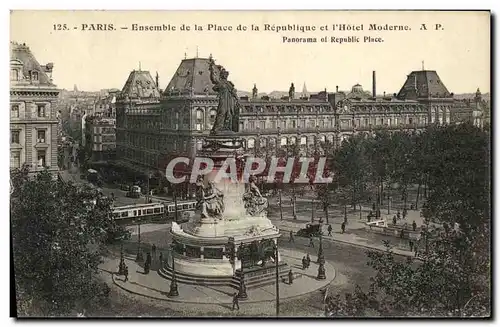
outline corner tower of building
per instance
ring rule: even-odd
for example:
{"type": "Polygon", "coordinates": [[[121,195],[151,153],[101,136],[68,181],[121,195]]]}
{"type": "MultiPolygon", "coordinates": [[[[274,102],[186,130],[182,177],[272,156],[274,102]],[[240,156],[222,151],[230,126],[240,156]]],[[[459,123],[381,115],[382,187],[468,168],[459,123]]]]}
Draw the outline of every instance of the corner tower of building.
{"type": "Polygon", "coordinates": [[[428,122],[431,124],[438,124],[440,125],[450,123],[452,114],[451,113],[454,107],[453,93],[450,93],[439,76],[436,71],[430,70],[422,70],[420,71],[412,71],[407,77],[406,81],[397,95],[397,98],[401,100],[415,100],[425,105],[428,115],[428,122]]]}

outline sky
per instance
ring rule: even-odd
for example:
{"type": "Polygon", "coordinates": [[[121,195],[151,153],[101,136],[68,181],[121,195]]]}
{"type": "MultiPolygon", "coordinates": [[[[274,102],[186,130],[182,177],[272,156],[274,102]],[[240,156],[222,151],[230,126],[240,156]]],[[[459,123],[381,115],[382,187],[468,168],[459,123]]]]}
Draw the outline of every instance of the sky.
{"type": "Polygon", "coordinates": [[[413,12],[393,11],[389,12],[317,11],[227,11],[223,12],[207,11],[12,11],[11,16],[10,40],[28,45],[40,64],[54,63],[53,81],[59,88],[73,89],[76,84],[79,90],[92,91],[108,88],[122,88],[131,70],[138,69],[149,70],[153,76],[157,71],[160,77],[160,87],[164,89],[184,57],[207,57],[212,54],[217,63],[223,65],[230,73],[229,78],[238,90],[251,91],[255,82],[260,92],[286,91],[292,81],[299,93],[306,82],[308,91],[335,90],[336,85],[342,90],[348,90],[358,82],[366,90],[371,91],[372,71],[377,71],[377,93],[397,93],[412,70],[436,70],[450,92],[459,93],[474,93],[478,87],[483,93],[490,92],[490,17],[488,12],[413,12]],[[265,24],[277,26],[299,25],[303,27],[316,27],[314,32],[264,30],[265,24]],[[176,26],[176,31],[132,31],[132,24],[176,26]],[[369,24],[406,26],[410,30],[370,31],[369,24]],[[283,38],[316,38],[316,43],[283,42],[283,38]],[[333,31],[333,27],[343,24],[358,27],[363,26],[363,30],[333,31]],[[113,24],[116,30],[90,30],[96,24],[113,24]],[[333,38],[360,38],[358,43],[346,43],[331,42],[333,38]],[[231,26],[232,30],[207,31],[209,23],[222,28],[231,26]],[[383,42],[364,42],[365,38],[382,38],[383,42]],[[239,24],[248,28],[245,32],[236,30],[239,24]],[[204,31],[194,31],[194,24],[202,27],[204,31]],[[251,24],[259,27],[259,31],[251,31],[251,24]],[[179,29],[184,24],[190,27],[189,31],[179,29]],[[424,23],[427,30],[422,29],[424,23]]]}

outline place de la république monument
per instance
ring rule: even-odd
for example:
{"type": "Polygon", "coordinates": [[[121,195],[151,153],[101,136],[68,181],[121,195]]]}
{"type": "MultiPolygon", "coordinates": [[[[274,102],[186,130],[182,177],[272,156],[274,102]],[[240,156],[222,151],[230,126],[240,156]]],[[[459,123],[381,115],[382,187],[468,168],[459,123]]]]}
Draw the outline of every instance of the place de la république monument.
{"type": "Polygon", "coordinates": [[[254,176],[245,176],[243,171],[248,154],[244,151],[243,140],[237,136],[238,126],[239,103],[234,86],[227,78],[229,73],[221,66],[217,65],[210,59],[210,77],[218,96],[218,105],[216,118],[211,133],[205,140],[197,156],[211,159],[214,163],[213,169],[208,173],[197,177],[197,194],[199,211],[189,222],[179,225],[173,221],[171,231],[173,242],[171,255],[166,266],[160,270],[160,274],[169,279],[173,279],[180,283],[214,286],[229,286],[238,290],[239,297],[243,299],[247,298],[246,289],[256,287],[275,282],[277,271],[280,278],[286,276],[291,269],[281,258],[278,247],[279,230],[267,217],[267,200],[256,185],[254,176]],[[237,172],[237,178],[226,177],[216,178],[220,171],[226,172],[228,168],[227,162],[234,162],[237,172]]]}

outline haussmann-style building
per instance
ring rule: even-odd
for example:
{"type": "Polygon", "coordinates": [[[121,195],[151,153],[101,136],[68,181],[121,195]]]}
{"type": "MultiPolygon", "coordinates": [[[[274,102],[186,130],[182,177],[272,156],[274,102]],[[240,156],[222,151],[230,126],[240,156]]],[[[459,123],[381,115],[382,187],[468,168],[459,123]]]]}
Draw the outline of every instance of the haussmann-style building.
{"type": "MultiPolygon", "coordinates": [[[[290,84],[288,96],[276,99],[258,95],[257,84],[252,91],[252,96],[240,97],[239,135],[244,138],[246,148],[258,154],[291,144],[297,144],[302,154],[318,149],[316,145],[328,139],[335,147],[351,135],[362,132],[373,133],[378,130],[396,131],[401,130],[419,130],[431,124],[446,124],[451,122],[457,102],[434,70],[411,71],[398,94],[378,96],[376,90],[376,73],[373,72],[372,91],[367,93],[360,84],[353,85],[350,92],[335,91],[330,93],[325,90],[316,94],[307,94],[304,88],[301,94],[296,94],[294,84],[290,84]]],[[[204,138],[209,134],[215,120],[218,101],[210,75],[208,58],[191,58],[182,60],[174,75],[163,92],[159,87],[158,73],[154,79],[148,71],[138,70],[132,71],[116,101],[117,124],[116,129],[117,162],[120,166],[152,179],[160,180],[164,177],[166,164],[173,158],[180,156],[194,157],[204,138]]]]}
{"type": "Polygon", "coordinates": [[[52,81],[53,64],[40,65],[34,55],[26,44],[10,43],[10,50],[10,168],[15,169],[27,165],[32,173],[46,168],[55,175],[58,170],[57,154],[58,141],[58,112],[56,107],[59,91],[52,81]]]}

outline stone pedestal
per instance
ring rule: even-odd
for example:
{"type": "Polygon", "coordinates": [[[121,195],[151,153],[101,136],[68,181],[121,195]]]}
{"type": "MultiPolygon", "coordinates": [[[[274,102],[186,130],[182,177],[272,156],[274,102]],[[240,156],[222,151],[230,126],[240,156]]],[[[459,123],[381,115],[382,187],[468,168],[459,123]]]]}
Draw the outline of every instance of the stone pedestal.
{"type": "Polygon", "coordinates": [[[243,149],[243,140],[233,135],[209,136],[197,156],[210,159],[214,161],[214,169],[204,176],[204,185],[215,181],[215,186],[224,194],[224,211],[221,217],[202,217],[199,213],[189,222],[181,226],[172,222],[171,234],[176,247],[176,271],[185,274],[200,276],[233,276],[235,271],[241,268],[241,263],[240,259],[235,259],[234,264],[230,263],[228,244],[229,238],[234,242],[236,253],[242,244],[248,245],[254,242],[260,243],[269,240],[276,242],[280,235],[278,228],[274,226],[265,214],[258,216],[251,216],[247,214],[244,204],[245,183],[242,172],[245,164],[245,153],[243,149]],[[236,178],[216,178],[220,171],[225,171],[228,166],[232,169],[237,168],[236,178]]]}

